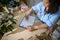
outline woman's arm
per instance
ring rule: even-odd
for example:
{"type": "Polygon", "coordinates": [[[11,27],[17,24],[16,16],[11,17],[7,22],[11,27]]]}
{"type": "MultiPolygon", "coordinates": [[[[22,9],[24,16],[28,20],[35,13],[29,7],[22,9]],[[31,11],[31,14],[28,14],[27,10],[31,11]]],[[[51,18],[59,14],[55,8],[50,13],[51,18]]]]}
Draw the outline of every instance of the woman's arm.
{"type": "Polygon", "coordinates": [[[31,7],[29,10],[25,12],[26,17],[27,16],[31,14],[32,11],[33,13],[33,11],[31,7]]]}
{"type": "Polygon", "coordinates": [[[28,29],[30,31],[32,31],[38,29],[48,29],[48,26],[45,24],[40,24],[42,25],[34,26],[28,26],[27,30],[28,29]]]}
{"type": "Polygon", "coordinates": [[[42,25],[34,26],[34,29],[43,29],[48,28],[48,25],[46,24],[40,24],[42,25]]]}
{"type": "Polygon", "coordinates": [[[31,9],[33,8],[29,9],[29,10],[25,12],[25,17],[27,21],[29,19],[29,15],[33,13],[34,11],[31,9]]]}

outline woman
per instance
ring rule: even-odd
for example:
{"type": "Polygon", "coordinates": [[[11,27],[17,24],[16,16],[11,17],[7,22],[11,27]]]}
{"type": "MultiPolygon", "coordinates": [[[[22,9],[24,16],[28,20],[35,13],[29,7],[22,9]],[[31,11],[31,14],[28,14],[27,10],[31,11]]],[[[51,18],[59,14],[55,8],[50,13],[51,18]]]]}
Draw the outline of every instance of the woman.
{"type": "Polygon", "coordinates": [[[55,26],[57,27],[57,25],[55,25],[59,17],[60,17],[60,11],[59,13],[60,9],[60,8],[58,4],[58,0],[43,0],[43,2],[41,2],[38,4],[34,6],[28,11],[26,13],[26,20],[27,18],[31,13],[31,12],[35,11],[37,13],[37,17],[43,22],[43,24],[36,26],[31,26],[33,27],[29,26],[27,29],[31,31],[35,29],[48,28],[49,28],[49,29],[54,27],[55,26]]]}

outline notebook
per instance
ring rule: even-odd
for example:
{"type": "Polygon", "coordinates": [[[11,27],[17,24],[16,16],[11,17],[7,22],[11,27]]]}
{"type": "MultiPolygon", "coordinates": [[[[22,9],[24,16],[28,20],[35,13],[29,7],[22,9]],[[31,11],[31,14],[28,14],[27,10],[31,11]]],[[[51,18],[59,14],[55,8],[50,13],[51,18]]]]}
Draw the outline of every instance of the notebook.
{"type": "Polygon", "coordinates": [[[29,16],[29,19],[28,20],[24,19],[26,18],[24,17],[19,25],[21,27],[27,28],[28,26],[32,26],[33,25],[35,20],[35,16],[29,16]]]}

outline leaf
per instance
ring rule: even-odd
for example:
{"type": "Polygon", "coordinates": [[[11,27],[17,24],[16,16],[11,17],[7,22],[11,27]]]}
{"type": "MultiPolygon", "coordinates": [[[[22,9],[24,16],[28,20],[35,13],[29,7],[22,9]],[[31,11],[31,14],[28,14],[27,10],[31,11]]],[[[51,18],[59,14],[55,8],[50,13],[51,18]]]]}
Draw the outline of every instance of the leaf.
{"type": "Polygon", "coordinates": [[[7,31],[6,24],[5,26],[4,24],[1,28],[1,29],[5,34],[7,31]]]}
{"type": "Polygon", "coordinates": [[[7,27],[11,32],[13,28],[14,29],[12,25],[10,25],[7,27]]]}
{"type": "Polygon", "coordinates": [[[10,17],[10,21],[14,23],[15,25],[16,23],[15,19],[11,18],[10,17]]]}
{"type": "Polygon", "coordinates": [[[0,35],[3,36],[4,34],[0,29],[0,35]]]}
{"type": "Polygon", "coordinates": [[[3,13],[3,20],[0,22],[0,25],[3,25],[0,27],[0,35],[2,35],[3,37],[4,33],[8,32],[8,31],[12,31],[14,29],[13,27],[12,24],[16,24],[16,20],[13,17],[10,18],[8,17],[9,15],[7,13],[3,13]],[[11,21],[12,23],[10,25],[8,25],[8,21],[11,21]],[[6,24],[7,23],[7,24],[6,24]],[[8,26],[7,25],[8,25],[8,26]]]}

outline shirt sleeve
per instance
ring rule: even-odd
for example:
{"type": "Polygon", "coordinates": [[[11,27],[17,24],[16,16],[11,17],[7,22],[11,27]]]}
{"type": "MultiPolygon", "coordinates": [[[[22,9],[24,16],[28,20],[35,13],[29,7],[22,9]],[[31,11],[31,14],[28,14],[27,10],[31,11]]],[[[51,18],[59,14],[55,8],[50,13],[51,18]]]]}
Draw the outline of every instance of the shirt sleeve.
{"type": "Polygon", "coordinates": [[[37,5],[33,6],[32,7],[32,8],[36,13],[41,10],[42,2],[38,3],[37,5]]]}
{"type": "Polygon", "coordinates": [[[57,21],[59,17],[58,15],[55,15],[51,16],[51,18],[45,22],[48,26],[49,28],[52,27],[56,22],[57,24],[57,21]]]}

